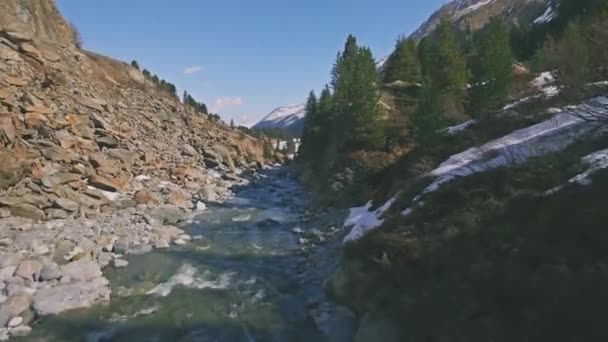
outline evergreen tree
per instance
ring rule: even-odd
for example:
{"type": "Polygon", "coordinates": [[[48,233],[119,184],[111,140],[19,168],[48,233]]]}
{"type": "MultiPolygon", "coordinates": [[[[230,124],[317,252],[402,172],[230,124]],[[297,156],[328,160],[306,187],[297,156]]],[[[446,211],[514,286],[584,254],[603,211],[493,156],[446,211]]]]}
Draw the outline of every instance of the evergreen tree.
{"type": "Polygon", "coordinates": [[[230,128],[233,129],[235,128],[234,120],[232,119],[231,118],[230,124],[230,128]]]}
{"type": "Polygon", "coordinates": [[[557,58],[557,63],[562,82],[571,91],[575,91],[581,88],[585,83],[589,75],[590,54],[588,46],[579,23],[577,22],[571,22],[567,27],[559,44],[557,58]]]}
{"type": "Polygon", "coordinates": [[[437,92],[436,88],[427,82],[423,87],[420,101],[413,118],[413,122],[414,134],[419,142],[426,144],[431,143],[436,136],[439,130],[444,127],[445,123],[440,102],[437,100],[440,96],[437,92]]]}
{"type": "Polygon", "coordinates": [[[429,73],[431,60],[431,53],[432,43],[429,37],[425,37],[421,39],[418,45],[418,59],[420,63],[422,80],[429,77],[429,73]]]}
{"type": "Polygon", "coordinates": [[[205,103],[201,103],[200,105],[200,109],[202,113],[207,114],[208,114],[208,109],[205,103]]]}
{"type": "Polygon", "coordinates": [[[335,132],[339,146],[346,149],[367,148],[374,148],[380,145],[381,135],[378,108],[379,95],[378,84],[378,78],[373,57],[369,49],[357,46],[356,37],[349,35],[343,53],[338,55],[337,60],[332,71],[332,85],[334,89],[334,108],[337,114],[337,119],[340,124],[335,126],[335,132]]]}
{"type": "Polygon", "coordinates": [[[187,91],[184,90],[182,98],[182,102],[184,105],[188,104],[189,95],[188,95],[187,91]]]}
{"type": "Polygon", "coordinates": [[[139,69],[139,65],[137,61],[135,60],[134,59],[131,63],[131,66],[137,69],[138,71],[139,69]]]}
{"type": "Polygon", "coordinates": [[[302,147],[300,150],[300,158],[305,161],[308,161],[312,159],[311,153],[315,148],[315,141],[317,129],[318,120],[317,99],[314,91],[311,91],[307,100],[305,108],[305,112],[304,125],[302,135],[302,147]]]}
{"type": "Polygon", "coordinates": [[[504,22],[497,20],[492,20],[483,31],[481,31],[474,39],[476,55],[474,59],[473,74],[473,85],[471,89],[470,108],[472,112],[478,117],[489,114],[489,112],[496,110],[508,97],[511,90],[513,78],[512,68],[514,60],[509,41],[509,28],[504,22]]]}
{"type": "Polygon", "coordinates": [[[145,69],[142,71],[143,75],[147,78],[150,78],[151,74],[150,73],[147,69],[145,69]]]}
{"type": "Polygon", "coordinates": [[[434,88],[442,94],[447,94],[451,95],[452,99],[457,102],[462,102],[466,96],[468,69],[467,70],[466,60],[458,42],[458,38],[451,22],[444,20],[437,26],[435,41],[433,42],[429,56],[430,60],[429,68],[428,72],[434,88]]]}
{"type": "Polygon", "coordinates": [[[390,83],[396,81],[401,81],[413,83],[417,83],[421,81],[421,67],[417,53],[415,40],[402,38],[397,41],[395,50],[388,60],[385,76],[385,82],[390,83]]]}

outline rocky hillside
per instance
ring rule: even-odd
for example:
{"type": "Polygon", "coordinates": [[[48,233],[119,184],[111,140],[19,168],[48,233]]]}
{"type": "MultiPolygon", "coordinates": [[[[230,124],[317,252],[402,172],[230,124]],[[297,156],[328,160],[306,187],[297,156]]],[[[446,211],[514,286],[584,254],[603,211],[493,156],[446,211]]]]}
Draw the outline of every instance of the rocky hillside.
{"type": "Polygon", "coordinates": [[[242,175],[264,166],[263,143],[249,136],[232,130],[181,104],[177,98],[148,79],[138,70],[125,63],[77,48],[73,33],[57,10],[52,0],[2,0],[0,4],[0,340],[29,334],[30,324],[36,317],[89,306],[110,299],[109,283],[100,270],[109,265],[124,267],[128,262],[120,257],[125,254],[143,254],[153,249],[185,244],[191,239],[174,225],[206,207],[205,203],[220,201],[230,195],[230,186],[246,182],[242,175]]]}
{"type": "Polygon", "coordinates": [[[183,106],[178,100],[159,89],[136,69],[122,62],[90,52],[76,49],[71,31],[50,0],[10,1],[0,3],[0,157],[1,163],[0,200],[3,215],[13,214],[39,220],[91,214],[104,208],[119,199],[132,200],[138,180],[151,178],[150,182],[173,182],[175,187],[157,201],[172,203],[184,208],[194,207],[192,196],[204,185],[214,183],[210,170],[216,169],[231,173],[248,168],[262,166],[262,145],[256,140],[230,130],[183,106]],[[188,188],[190,193],[177,188],[188,188]]]}
{"type": "Polygon", "coordinates": [[[514,24],[519,24],[525,22],[530,23],[543,15],[551,5],[558,1],[552,0],[456,0],[450,2],[442,7],[437,11],[411,35],[415,39],[419,40],[433,31],[442,19],[447,19],[452,21],[463,30],[475,31],[482,28],[491,18],[500,17],[514,24]]]}

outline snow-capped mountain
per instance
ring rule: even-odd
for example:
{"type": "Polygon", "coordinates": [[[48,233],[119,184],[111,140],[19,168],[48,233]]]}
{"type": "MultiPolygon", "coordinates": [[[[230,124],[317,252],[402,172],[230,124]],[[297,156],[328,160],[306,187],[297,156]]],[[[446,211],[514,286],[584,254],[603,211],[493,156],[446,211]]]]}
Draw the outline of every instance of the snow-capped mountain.
{"type": "Polygon", "coordinates": [[[277,108],[265,117],[252,128],[275,128],[284,129],[294,133],[300,133],[301,131],[305,114],[305,104],[300,104],[296,105],[291,105],[277,108]]]}
{"type": "Polygon", "coordinates": [[[443,6],[438,10],[410,36],[418,40],[431,33],[444,18],[454,22],[459,28],[475,31],[482,28],[491,18],[499,16],[505,20],[515,23],[528,22],[532,22],[537,18],[542,17],[543,13],[548,11],[546,18],[552,13],[558,0],[454,0],[443,6]],[[553,9],[548,10],[548,6],[553,9]]]}

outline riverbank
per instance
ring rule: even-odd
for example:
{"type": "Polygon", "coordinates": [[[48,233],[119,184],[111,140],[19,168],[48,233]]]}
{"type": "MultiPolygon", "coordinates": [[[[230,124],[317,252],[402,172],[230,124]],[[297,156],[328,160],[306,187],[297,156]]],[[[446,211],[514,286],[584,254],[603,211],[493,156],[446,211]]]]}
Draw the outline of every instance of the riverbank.
{"type": "MultiPolygon", "coordinates": [[[[0,339],[4,340],[11,336],[21,336],[28,335],[36,318],[82,308],[109,301],[112,293],[108,279],[104,276],[105,270],[128,267],[127,257],[187,244],[193,239],[179,227],[192,222],[194,217],[202,213],[208,204],[221,203],[232,196],[231,188],[237,185],[243,185],[260,176],[254,170],[245,179],[233,174],[228,177],[218,174],[201,195],[190,194],[195,202],[189,205],[159,205],[144,198],[141,202],[116,199],[113,209],[85,217],[60,219],[43,222],[37,222],[21,217],[10,216],[6,211],[0,219],[0,327],[0,339]]],[[[148,198],[161,197],[163,190],[178,187],[167,182],[152,183],[151,179],[140,177],[141,181],[138,192],[146,191],[148,198]],[[143,190],[143,186],[149,186],[150,190],[143,190]]]]}

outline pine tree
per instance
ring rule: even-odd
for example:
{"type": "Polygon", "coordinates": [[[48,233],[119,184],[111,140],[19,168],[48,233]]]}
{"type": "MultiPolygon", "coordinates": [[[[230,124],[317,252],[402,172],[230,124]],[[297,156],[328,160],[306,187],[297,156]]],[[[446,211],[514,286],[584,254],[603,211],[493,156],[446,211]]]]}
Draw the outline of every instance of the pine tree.
{"type": "Polygon", "coordinates": [[[486,116],[491,112],[499,108],[502,103],[507,99],[510,94],[513,78],[512,68],[514,60],[509,40],[509,28],[504,22],[497,20],[492,20],[483,31],[478,34],[474,40],[476,56],[473,69],[474,81],[471,90],[470,108],[476,117],[486,116]]]}
{"type": "Polygon", "coordinates": [[[562,82],[568,88],[568,91],[576,91],[582,87],[589,76],[590,52],[581,28],[579,22],[571,22],[567,27],[561,40],[558,46],[557,63],[562,82]]]}
{"type": "Polygon", "coordinates": [[[378,84],[378,78],[373,57],[369,49],[358,47],[355,36],[349,35],[343,53],[338,55],[337,60],[332,71],[332,86],[334,90],[333,102],[336,113],[336,119],[340,124],[335,126],[336,141],[340,147],[348,149],[367,148],[374,148],[380,145],[381,135],[378,108],[379,95],[378,84]]]}
{"type": "Polygon", "coordinates": [[[201,103],[200,106],[200,111],[205,114],[208,114],[208,109],[206,104],[205,103],[201,103]]]}
{"type": "Polygon", "coordinates": [[[234,120],[232,119],[231,118],[230,124],[230,128],[233,129],[235,128],[234,120]]]}
{"type": "Polygon", "coordinates": [[[421,81],[421,66],[418,57],[418,53],[416,47],[416,42],[412,39],[400,38],[396,44],[395,50],[388,60],[387,63],[385,82],[390,83],[398,80],[411,83],[417,83],[421,81]]]}
{"type": "Polygon", "coordinates": [[[434,93],[440,95],[443,111],[462,112],[466,95],[466,91],[468,71],[465,58],[460,48],[456,34],[450,22],[444,20],[439,25],[436,31],[436,41],[432,43],[429,53],[429,59],[428,72],[434,93]]]}
{"type": "Polygon", "coordinates": [[[418,52],[418,59],[420,63],[421,69],[421,74],[423,80],[429,77],[429,73],[431,60],[431,53],[432,43],[429,37],[425,37],[420,40],[417,48],[418,52]]]}
{"type": "Polygon", "coordinates": [[[316,127],[318,118],[317,117],[318,113],[317,106],[317,99],[314,91],[310,91],[305,108],[305,112],[304,125],[302,135],[302,145],[299,156],[301,160],[306,161],[310,161],[312,158],[311,152],[315,150],[315,139],[316,127]]]}
{"type": "Polygon", "coordinates": [[[440,96],[435,88],[428,81],[423,87],[420,101],[413,118],[414,135],[416,136],[417,140],[424,144],[431,143],[436,136],[437,138],[437,132],[446,124],[443,116],[440,102],[437,100],[440,96]]]}
{"type": "Polygon", "coordinates": [[[138,71],[139,69],[139,65],[137,61],[135,60],[134,59],[131,63],[131,66],[137,69],[138,71]]]}

